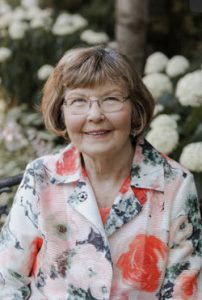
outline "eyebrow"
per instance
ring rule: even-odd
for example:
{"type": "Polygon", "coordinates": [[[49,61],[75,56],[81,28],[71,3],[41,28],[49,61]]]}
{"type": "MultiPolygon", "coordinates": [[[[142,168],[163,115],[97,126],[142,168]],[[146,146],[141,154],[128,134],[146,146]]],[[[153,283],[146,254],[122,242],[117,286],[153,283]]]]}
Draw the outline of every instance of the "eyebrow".
{"type": "MultiPolygon", "coordinates": [[[[113,89],[111,90],[109,90],[107,91],[101,95],[99,96],[101,97],[105,96],[111,93],[118,92],[122,93],[121,92],[121,90],[113,89]]],[[[70,96],[75,95],[81,96],[85,96],[87,95],[81,92],[72,92],[72,94],[70,94],[70,96]]]]}

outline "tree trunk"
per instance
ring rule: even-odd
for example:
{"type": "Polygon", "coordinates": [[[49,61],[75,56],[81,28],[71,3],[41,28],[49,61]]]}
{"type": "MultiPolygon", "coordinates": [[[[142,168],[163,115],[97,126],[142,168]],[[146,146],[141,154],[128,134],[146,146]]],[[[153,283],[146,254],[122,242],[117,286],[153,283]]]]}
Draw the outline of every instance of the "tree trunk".
{"type": "Polygon", "coordinates": [[[145,56],[146,40],[146,33],[148,17],[148,0],[116,0],[115,4],[116,14],[116,25],[115,29],[116,35],[116,39],[118,43],[118,49],[126,55],[130,60],[137,72],[142,75],[145,56]]]}

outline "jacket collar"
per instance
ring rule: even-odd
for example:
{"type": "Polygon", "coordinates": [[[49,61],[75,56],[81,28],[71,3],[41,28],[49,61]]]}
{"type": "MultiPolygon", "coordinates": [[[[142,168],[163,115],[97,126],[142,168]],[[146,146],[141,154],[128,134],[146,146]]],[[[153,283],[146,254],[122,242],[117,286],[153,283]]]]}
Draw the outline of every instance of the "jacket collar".
{"type": "MultiPolygon", "coordinates": [[[[163,192],[164,190],[164,162],[165,160],[158,151],[154,148],[143,138],[139,138],[136,144],[134,153],[134,157],[131,170],[131,186],[147,189],[151,189],[163,192]]],[[[70,183],[75,182],[81,180],[83,171],[82,169],[81,156],[78,150],[73,144],[69,144],[67,147],[58,154],[51,156],[45,156],[44,161],[46,171],[50,177],[52,183],[57,184],[66,183],[70,183]]]]}

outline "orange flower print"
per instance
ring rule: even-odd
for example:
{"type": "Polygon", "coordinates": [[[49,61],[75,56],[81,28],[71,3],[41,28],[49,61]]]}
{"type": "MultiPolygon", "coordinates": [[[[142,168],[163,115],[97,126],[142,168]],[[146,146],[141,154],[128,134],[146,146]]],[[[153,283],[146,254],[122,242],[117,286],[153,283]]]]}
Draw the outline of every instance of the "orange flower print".
{"type": "Polygon", "coordinates": [[[147,200],[147,192],[150,190],[146,189],[145,189],[133,187],[134,188],[132,188],[135,195],[141,205],[144,205],[147,200]]]}
{"type": "Polygon", "coordinates": [[[103,224],[105,224],[109,214],[111,208],[109,207],[105,207],[107,208],[99,208],[100,213],[103,224]]]}
{"type": "Polygon", "coordinates": [[[162,272],[160,267],[160,263],[166,259],[167,247],[163,241],[152,235],[148,236],[141,234],[136,236],[133,242],[129,246],[129,250],[121,255],[118,259],[117,263],[117,267],[121,270],[122,276],[124,280],[127,284],[132,286],[142,291],[151,292],[155,291],[158,287],[162,272]]]}
{"type": "Polygon", "coordinates": [[[124,181],[121,187],[119,192],[122,194],[126,193],[128,190],[130,186],[130,176],[128,176],[124,181]]]}
{"type": "Polygon", "coordinates": [[[73,148],[72,148],[64,153],[63,160],[61,161],[57,161],[56,164],[56,172],[60,175],[70,174],[74,172],[78,167],[77,162],[79,154],[74,146],[73,148]]]}
{"type": "Polygon", "coordinates": [[[33,241],[31,246],[32,248],[31,260],[32,268],[31,274],[32,272],[34,275],[37,268],[37,255],[41,248],[43,243],[43,239],[40,237],[36,237],[34,241],[33,241]]]}
{"type": "MultiPolygon", "coordinates": [[[[142,205],[146,202],[147,198],[147,192],[150,190],[141,188],[133,187],[132,188],[132,189],[134,193],[141,205],[142,205]]],[[[118,191],[122,194],[126,193],[129,189],[130,185],[130,176],[128,176],[125,180],[121,187],[120,191],[118,191]]]]}
{"type": "Polygon", "coordinates": [[[176,282],[176,284],[174,288],[174,295],[177,299],[190,300],[192,299],[191,295],[195,295],[195,294],[197,287],[197,280],[198,274],[197,270],[184,270],[179,276],[176,282]]]}

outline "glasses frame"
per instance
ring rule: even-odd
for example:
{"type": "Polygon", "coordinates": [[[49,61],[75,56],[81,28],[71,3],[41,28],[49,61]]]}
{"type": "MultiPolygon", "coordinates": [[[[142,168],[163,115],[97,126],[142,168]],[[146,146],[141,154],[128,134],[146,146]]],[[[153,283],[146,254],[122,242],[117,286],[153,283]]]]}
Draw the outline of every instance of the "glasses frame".
{"type": "MultiPolygon", "coordinates": [[[[103,110],[102,105],[102,100],[103,100],[105,99],[100,99],[94,100],[86,99],[88,102],[88,110],[82,113],[73,113],[71,112],[72,115],[83,115],[87,114],[92,106],[92,103],[97,102],[98,105],[100,109],[103,113],[115,113],[121,111],[122,107],[120,109],[110,112],[103,110]]],[[[127,96],[121,96],[122,98],[123,99],[119,102],[123,103],[127,101],[130,97],[129,95],[127,96]]],[[[67,107],[68,108],[71,106],[69,105],[68,104],[68,99],[63,99],[63,103],[62,105],[67,107]]],[[[107,96],[105,98],[109,97],[111,96],[107,96]]]]}

